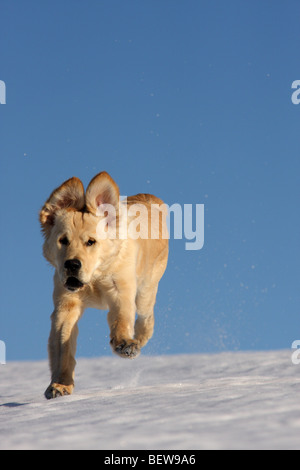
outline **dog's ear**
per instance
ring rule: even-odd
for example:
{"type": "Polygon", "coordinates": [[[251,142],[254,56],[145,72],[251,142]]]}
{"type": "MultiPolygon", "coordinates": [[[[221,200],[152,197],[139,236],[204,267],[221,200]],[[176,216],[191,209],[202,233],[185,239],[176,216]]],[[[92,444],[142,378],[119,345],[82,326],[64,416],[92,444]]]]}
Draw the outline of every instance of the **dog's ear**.
{"type": "Polygon", "coordinates": [[[101,172],[92,179],[87,188],[86,193],[86,207],[88,211],[95,215],[99,214],[97,211],[99,207],[104,204],[109,204],[113,206],[117,209],[119,201],[119,190],[118,186],[115,182],[110,176],[107,172],[101,172]]]}
{"type": "Polygon", "coordinates": [[[84,207],[85,201],[84,188],[82,182],[78,178],[74,177],[65,182],[59,187],[53,191],[49,198],[44,205],[40,212],[39,216],[42,229],[45,234],[54,224],[56,212],[60,209],[73,208],[76,210],[80,210],[84,207]]]}

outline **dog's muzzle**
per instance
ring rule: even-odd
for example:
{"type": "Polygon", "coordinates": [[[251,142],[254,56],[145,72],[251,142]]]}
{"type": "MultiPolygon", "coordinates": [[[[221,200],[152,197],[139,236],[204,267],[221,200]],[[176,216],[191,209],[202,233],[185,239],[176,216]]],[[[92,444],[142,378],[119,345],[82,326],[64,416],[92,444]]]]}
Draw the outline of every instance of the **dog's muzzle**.
{"type": "Polygon", "coordinates": [[[82,265],[81,266],[81,261],[78,259],[74,258],[74,259],[65,260],[64,267],[68,273],[73,274],[77,274],[80,269],[82,265]]]}
{"type": "Polygon", "coordinates": [[[66,261],[65,261],[64,265],[67,275],[69,275],[65,283],[65,287],[69,290],[71,291],[75,291],[83,287],[84,285],[76,276],[81,268],[81,264],[80,260],[76,259],[70,259],[66,261]]]}
{"type": "Polygon", "coordinates": [[[75,277],[72,276],[67,278],[65,285],[66,288],[71,291],[75,291],[83,287],[84,285],[80,280],[75,277]]]}

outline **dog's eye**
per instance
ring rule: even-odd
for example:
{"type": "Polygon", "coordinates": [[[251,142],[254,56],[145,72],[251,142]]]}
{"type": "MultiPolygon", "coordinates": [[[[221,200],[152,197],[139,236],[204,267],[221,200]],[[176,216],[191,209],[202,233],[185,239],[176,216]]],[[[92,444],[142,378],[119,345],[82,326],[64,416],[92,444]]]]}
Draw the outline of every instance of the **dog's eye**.
{"type": "Polygon", "coordinates": [[[97,242],[93,239],[89,239],[86,243],[86,246],[91,246],[95,244],[97,242]]]}
{"type": "Polygon", "coordinates": [[[66,246],[69,245],[69,241],[67,237],[65,237],[67,236],[63,237],[59,240],[61,244],[66,246]]]}

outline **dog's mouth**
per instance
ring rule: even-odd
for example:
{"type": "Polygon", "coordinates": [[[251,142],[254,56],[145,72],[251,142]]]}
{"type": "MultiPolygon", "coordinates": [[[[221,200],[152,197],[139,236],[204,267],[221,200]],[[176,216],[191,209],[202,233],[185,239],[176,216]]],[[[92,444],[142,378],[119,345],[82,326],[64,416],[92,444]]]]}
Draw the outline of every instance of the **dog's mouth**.
{"type": "Polygon", "coordinates": [[[70,291],[75,291],[83,287],[84,285],[80,280],[75,277],[71,276],[72,277],[68,277],[65,284],[65,288],[70,291]]]}

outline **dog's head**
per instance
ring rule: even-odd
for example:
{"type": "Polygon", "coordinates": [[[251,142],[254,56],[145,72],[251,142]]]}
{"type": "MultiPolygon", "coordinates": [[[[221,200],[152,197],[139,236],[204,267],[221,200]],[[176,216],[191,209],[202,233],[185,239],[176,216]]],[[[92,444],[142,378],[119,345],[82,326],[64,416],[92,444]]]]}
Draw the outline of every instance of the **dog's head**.
{"type": "MultiPolygon", "coordinates": [[[[76,291],[89,284],[116,253],[118,245],[108,238],[103,237],[99,231],[99,205],[108,204],[116,208],[116,218],[118,209],[119,197],[119,190],[117,185],[105,171],[95,177],[90,183],[85,194],[83,184],[78,178],[74,177],[64,182],[61,186],[54,190],[40,212],[40,220],[45,240],[43,250],[45,258],[57,269],[59,277],[65,288],[71,291],[76,291]]],[[[103,224],[102,229],[107,231],[108,227],[103,224]]]]}

